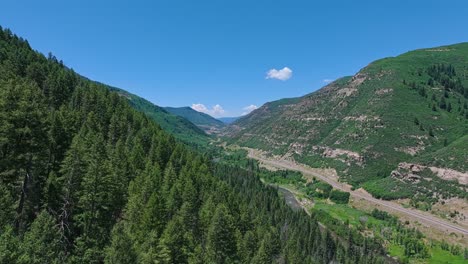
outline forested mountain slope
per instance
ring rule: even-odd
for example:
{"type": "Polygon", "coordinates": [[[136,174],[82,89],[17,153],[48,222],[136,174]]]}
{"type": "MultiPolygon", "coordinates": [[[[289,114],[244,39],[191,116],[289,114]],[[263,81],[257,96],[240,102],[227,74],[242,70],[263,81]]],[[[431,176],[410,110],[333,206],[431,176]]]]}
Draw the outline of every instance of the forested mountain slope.
{"type": "Polygon", "coordinates": [[[337,169],[339,175],[354,186],[363,186],[376,196],[390,199],[423,197],[424,202],[431,203],[454,196],[467,198],[468,166],[468,42],[455,45],[414,51],[395,57],[375,61],[353,76],[340,79],[315,92],[299,98],[285,99],[268,103],[232,124],[226,131],[229,141],[241,145],[265,150],[273,154],[308,164],[314,167],[331,167],[337,169]]]}
{"type": "Polygon", "coordinates": [[[198,146],[204,146],[208,144],[209,138],[207,134],[195,124],[183,116],[171,113],[162,107],[157,106],[145,99],[121,89],[110,87],[108,88],[115,91],[122,96],[128,99],[133,107],[137,110],[144,113],[148,116],[153,119],[166,131],[170,133],[180,140],[188,144],[198,146]]]}
{"type": "Polygon", "coordinates": [[[208,133],[214,133],[219,132],[217,131],[226,125],[223,122],[209,115],[195,110],[190,107],[164,107],[165,110],[175,115],[180,116],[188,120],[202,129],[208,133]]]}
{"type": "Polygon", "coordinates": [[[256,175],[255,171],[211,163],[208,158],[190,150],[161,128],[152,118],[135,110],[127,100],[107,86],[90,81],[76,74],[51,55],[47,58],[31,49],[28,43],[8,30],[0,30],[0,263],[273,263],[329,263],[334,260],[344,263],[382,263],[388,261],[380,256],[386,254],[378,243],[344,227],[348,235],[340,237],[321,228],[316,220],[301,212],[293,212],[278,195],[274,188],[264,186],[256,175]]]}

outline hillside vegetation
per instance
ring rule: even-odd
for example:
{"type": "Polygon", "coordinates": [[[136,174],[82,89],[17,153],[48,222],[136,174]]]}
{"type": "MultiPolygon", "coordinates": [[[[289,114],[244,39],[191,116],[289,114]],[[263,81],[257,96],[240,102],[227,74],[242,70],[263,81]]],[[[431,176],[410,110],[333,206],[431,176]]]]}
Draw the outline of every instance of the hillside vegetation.
{"type": "Polygon", "coordinates": [[[342,263],[388,263],[383,247],[349,230],[348,240],[320,227],[315,218],[304,213],[292,211],[278,195],[276,189],[264,186],[255,171],[223,163],[213,164],[210,158],[189,149],[160,127],[153,116],[134,110],[146,108],[126,99],[125,93],[79,76],[52,55],[46,57],[32,50],[28,43],[8,30],[0,30],[0,263],[329,263],[336,260],[342,263]]]}
{"type": "Polygon", "coordinates": [[[195,110],[190,107],[165,107],[164,109],[170,113],[184,118],[188,120],[206,132],[211,134],[216,133],[226,125],[223,122],[217,119],[212,117],[209,115],[195,110]]]}
{"type": "Polygon", "coordinates": [[[351,77],[342,78],[315,92],[299,98],[285,99],[268,103],[232,124],[225,132],[229,142],[249,147],[261,149],[283,158],[289,158],[316,167],[333,167],[343,179],[356,187],[363,186],[375,196],[388,199],[411,198],[415,204],[429,206],[438,201],[452,197],[467,198],[468,166],[468,43],[454,45],[414,51],[398,56],[375,61],[351,77]]]}
{"type": "Polygon", "coordinates": [[[173,135],[178,139],[190,145],[197,147],[202,147],[207,145],[209,140],[208,136],[201,128],[197,127],[194,123],[179,115],[171,113],[162,107],[157,106],[145,99],[121,89],[110,87],[108,88],[115,91],[122,96],[128,99],[133,107],[137,110],[144,113],[155,121],[166,131],[173,135]]]}

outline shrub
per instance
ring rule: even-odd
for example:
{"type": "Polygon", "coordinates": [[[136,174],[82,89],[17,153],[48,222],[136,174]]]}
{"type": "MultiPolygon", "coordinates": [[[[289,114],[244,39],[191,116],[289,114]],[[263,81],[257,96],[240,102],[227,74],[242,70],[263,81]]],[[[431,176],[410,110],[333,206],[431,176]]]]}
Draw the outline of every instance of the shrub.
{"type": "Polygon", "coordinates": [[[330,199],[334,202],[340,204],[347,204],[349,201],[350,194],[349,192],[345,192],[337,190],[332,190],[330,194],[330,199]]]}

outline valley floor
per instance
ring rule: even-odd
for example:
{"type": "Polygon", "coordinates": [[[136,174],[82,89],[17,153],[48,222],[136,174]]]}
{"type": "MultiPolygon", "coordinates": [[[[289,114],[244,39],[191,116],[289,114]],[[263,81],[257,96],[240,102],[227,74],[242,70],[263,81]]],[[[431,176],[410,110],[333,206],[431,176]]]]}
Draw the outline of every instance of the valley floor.
{"type": "Polygon", "coordinates": [[[410,222],[414,226],[429,237],[435,239],[448,241],[459,244],[464,246],[468,246],[468,241],[466,238],[468,235],[468,229],[462,226],[452,223],[428,213],[416,209],[406,208],[397,202],[380,200],[373,197],[368,193],[361,189],[355,190],[351,190],[351,186],[341,182],[335,177],[318,173],[314,169],[290,160],[274,159],[267,157],[257,150],[246,148],[249,158],[255,159],[265,166],[271,169],[284,169],[298,171],[304,174],[304,177],[314,177],[331,185],[336,189],[349,192],[353,201],[352,205],[359,209],[371,210],[375,208],[397,215],[401,220],[410,222]]]}

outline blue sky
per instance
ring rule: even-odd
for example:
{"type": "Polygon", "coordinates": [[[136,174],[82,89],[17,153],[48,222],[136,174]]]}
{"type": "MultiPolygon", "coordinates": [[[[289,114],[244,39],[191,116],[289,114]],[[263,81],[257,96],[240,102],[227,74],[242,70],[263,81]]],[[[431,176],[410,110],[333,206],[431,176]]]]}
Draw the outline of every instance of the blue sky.
{"type": "Polygon", "coordinates": [[[92,79],[127,90],[162,106],[190,106],[197,103],[198,109],[206,108],[209,113],[219,116],[236,116],[266,102],[286,97],[295,97],[315,91],[324,85],[324,80],[332,80],[345,75],[351,75],[375,59],[396,55],[414,49],[468,41],[468,1],[432,0],[336,1],[217,0],[117,1],[46,1],[10,1],[2,2],[0,25],[11,29],[17,34],[27,39],[34,48],[44,53],[51,52],[79,73],[92,79]]]}

